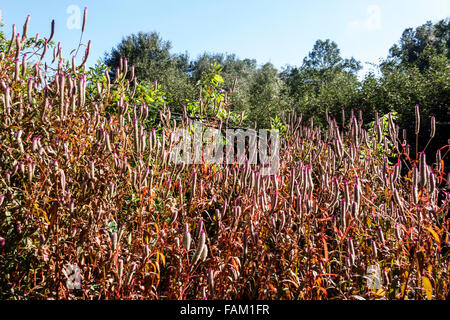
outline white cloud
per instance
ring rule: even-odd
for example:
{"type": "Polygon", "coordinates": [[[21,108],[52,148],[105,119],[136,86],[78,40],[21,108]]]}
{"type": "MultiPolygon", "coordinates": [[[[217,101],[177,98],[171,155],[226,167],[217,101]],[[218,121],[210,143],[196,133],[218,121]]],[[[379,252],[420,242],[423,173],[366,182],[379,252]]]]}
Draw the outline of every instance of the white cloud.
{"type": "Polygon", "coordinates": [[[375,5],[369,5],[367,8],[367,18],[363,21],[358,21],[360,20],[353,21],[348,24],[348,28],[354,30],[376,30],[381,28],[381,10],[379,6],[375,5]]]}

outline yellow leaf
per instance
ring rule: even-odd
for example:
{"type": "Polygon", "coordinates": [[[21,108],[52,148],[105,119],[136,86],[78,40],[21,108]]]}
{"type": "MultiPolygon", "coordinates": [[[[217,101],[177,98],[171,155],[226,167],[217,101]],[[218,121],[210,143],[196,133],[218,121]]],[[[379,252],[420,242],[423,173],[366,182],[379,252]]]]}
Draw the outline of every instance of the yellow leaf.
{"type": "Polygon", "coordinates": [[[427,228],[427,229],[433,237],[438,244],[440,245],[440,240],[438,234],[430,227],[427,228]]]}
{"type": "Polygon", "coordinates": [[[430,280],[426,277],[423,276],[422,279],[423,285],[425,289],[427,297],[428,300],[432,300],[432,286],[430,280]]]}
{"type": "Polygon", "coordinates": [[[46,212],[42,210],[42,212],[47,223],[48,224],[50,224],[50,221],[49,220],[46,212]]]}
{"type": "Polygon", "coordinates": [[[49,223],[50,225],[50,221],[49,221],[47,213],[43,210],[39,208],[36,206],[36,209],[40,212],[42,213],[44,218],[48,225],[49,223]]]}
{"type": "MultiPolygon", "coordinates": [[[[165,257],[162,253],[158,252],[158,255],[160,258],[163,266],[165,266],[165,257]]],[[[158,260],[159,262],[159,259],[158,260]]]]}
{"type": "Polygon", "coordinates": [[[154,272],[154,273],[159,274],[160,270],[159,265],[158,263],[150,263],[153,268],[154,272]]]}
{"type": "Polygon", "coordinates": [[[158,224],[154,223],[156,230],[156,234],[160,234],[160,230],[158,224]]]}
{"type": "Polygon", "coordinates": [[[380,288],[380,290],[379,288],[375,294],[379,297],[383,297],[386,293],[385,290],[380,288]]]}

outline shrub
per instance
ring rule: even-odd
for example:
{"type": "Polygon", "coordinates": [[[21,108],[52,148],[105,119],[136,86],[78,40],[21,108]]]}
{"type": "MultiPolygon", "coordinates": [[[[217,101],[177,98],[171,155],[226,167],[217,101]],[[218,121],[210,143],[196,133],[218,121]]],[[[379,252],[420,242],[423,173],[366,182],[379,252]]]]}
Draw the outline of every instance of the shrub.
{"type": "MultiPolygon", "coordinates": [[[[280,171],[274,176],[261,176],[259,165],[227,165],[221,164],[175,165],[168,160],[173,144],[173,130],[180,126],[188,128],[193,124],[186,111],[176,122],[161,95],[161,105],[151,108],[139,96],[137,79],[128,76],[127,61],[123,60],[112,83],[106,70],[85,73],[84,66],[72,66],[61,58],[59,47],[55,48],[56,73],[42,67],[42,59],[48,39],[43,42],[14,36],[6,51],[2,51],[0,65],[1,98],[0,103],[0,271],[0,296],[4,299],[52,298],[75,299],[338,299],[372,298],[387,299],[448,299],[449,195],[443,191],[448,180],[442,163],[450,146],[444,146],[430,166],[423,152],[417,157],[411,153],[390,116],[385,131],[377,116],[370,132],[363,129],[363,119],[352,115],[340,129],[335,119],[328,118],[328,130],[323,130],[312,121],[302,122],[301,116],[290,113],[276,123],[285,129],[280,151],[280,171]],[[65,265],[77,263],[81,273],[81,289],[69,290],[66,285],[65,265]],[[365,277],[372,265],[380,268],[380,287],[372,289],[365,277]],[[158,121],[147,120],[156,112],[158,121]],[[37,60],[32,64],[25,59],[32,56],[37,60]]],[[[145,94],[154,94],[156,88],[143,90],[145,94]]],[[[221,123],[211,120],[205,126],[221,123]]]]}

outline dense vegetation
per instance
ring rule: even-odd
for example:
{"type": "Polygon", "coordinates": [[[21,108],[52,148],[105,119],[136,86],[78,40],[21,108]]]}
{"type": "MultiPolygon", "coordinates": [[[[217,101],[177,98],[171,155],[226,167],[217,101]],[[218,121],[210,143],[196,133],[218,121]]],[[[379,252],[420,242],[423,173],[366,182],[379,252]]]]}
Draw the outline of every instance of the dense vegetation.
{"type": "MultiPolygon", "coordinates": [[[[394,113],[400,126],[407,129],[407,135],[415,150],[414,105],[420,104],[423,120],[421,124],[421,130],[430,130],[431,115],[438,116],[436,137],[428,148],[432,154],[447,141],[450,128],[450,17],[434,24],[429,22],[415,29],[410,28],[404,31],[398,43],[392,46],[387,58],[375,67],[377,72],[368,74],[362,79],[358,79],[357,74],[362,67],[362,63],[352,58],[342,58],[337,44],[330,40],[318,40],[307,57],[300,66],[288,66],[279,72],[270,62],[259,66],[254,59],[240,59],[233,55],[206,53],[190,61],[188,54],[171,54],[171,42],[162,40],[156,32],[148,34],[140,33],[127,37],[107,54],[104,60],[111,70],[117,69],[121,57],[127,57],[129,63],[136,65],[136,74],[141,81],[160,81],[167,92],[172,92],[167,101],[172,106],[181,108],[188,101],[198,97],[198,87],[211,71],[213,64],[217,63],[223,67],[219,75],[224,79],[220,86],[226,90],[236,87],[230,101],[232,110],[238,113],[246,112],[246,125],[253,126],[255,120],[263,128],[270,128],[270,120],[285,111],[294,108],[297,113],[302,113],[308,118],[313,116],[316,123],[326,126],[326,108],[331,116],[339,118],[343,107],[348,114],[353,109],[355,113],[361,110],[367,122],[373,121],[376,109],[382,114],[394,113]]],[[[427,136],[420,136],[419,144],[427,144],[427,136]]]]}
{"type": "MultiPolygon", "coordinates": [[[[420,136],[432,141],[441,133],[436,118],[426,119],[435,111],[441,121],[448,107],[448,48],[434,42],[418,55],[403,56],[402,49],[418,52],[421,45],[394,47],[379,79],[369,75],[361,84],[354,75],[360,64],[353,59],[340,59],[335,43],[320,40],[301,68],[289,68],[280,74],[270,63],[258,68],[255,62],[229,57],[216,59],[205,55],[192,64],[186,57],[167,55],[169,46],[154,35],[138,35],[129,39],[160,46],[155,52],[165,64],[133,55],[133,50],[111,54],[107,70],[100,64],[86,71],[89,43],[79,66],[62,58],[60,47],[51,42],[53,33],[45,39],[27,37],[27,19],[22,36],[13,31],[10,41],[0,34],[0,297],[4,299],[50,298],[121,299],[372,299],[449,299],[449,210],[448,176],[444,167],[450,146],[447,141],[431,156],[408,146],[409,134],[394,122],[413,118],[413,140],[420,136]],[[257,123],[281,130],[280,171],[272,176],[260,176],[260,165],[229,165],[221,164],[175,165],[168,160],[175,143],[172,137],[176,127],[191,128],[194,118],[206,126],[226,127],[257,123]],[[68,290],[64,272],[66,264],[78,264],[81,274],[81,289],[68,290]],[[381,287],[372,290],[365,277],[370,266],[380,267],[381,287]],[[45,56],[53,49],[53,64],[44,66],[45,56]],[[170,72],[157,70],[163,64],[170,72]]],[[[422,152],[427,147],[418,139],[417,149],[422,152]]],[[[429,24],[425,28],[442,29],[429,24]]]]}

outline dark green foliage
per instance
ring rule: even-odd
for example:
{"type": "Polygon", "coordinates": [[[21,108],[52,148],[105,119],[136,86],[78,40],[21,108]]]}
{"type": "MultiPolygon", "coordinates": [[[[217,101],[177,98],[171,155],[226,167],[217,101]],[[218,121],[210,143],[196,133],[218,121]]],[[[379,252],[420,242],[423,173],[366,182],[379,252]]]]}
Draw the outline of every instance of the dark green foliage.
{"type": "Polygon", "coordinates": [[[186,71],[188,68],[188,59],[187,55],[175,55],[170,53],[171,45],[170,41],[164,41],[156,32],[148,33],[139,32],[138,34],[133,34],[123,39],[121,43],[108,54],[106,55],[105,60],[106,65],[113,71],[120,66],[120,59],[124,58],[128,59],[128,64],[135,66],[135,74],[139,80],[150,82],[158,81],[163,85],[163,89],[168,92],[168,102],[174,106],[179,107],[186,103],[186,99],[193,99],[195,96],[193,87],[189,83],[186,71]]]}
{"type": "Polygon", "coordinates": [[[400,66],[404,68],[416,67],[421,71],[428,69],[431,65],[433,55],[443,55],[450,59],[450,17],[434,24],[430,21],[423,25],[415,29],[409,28],[404,31],[400,40],[399,43],[391,47],[389,56],[387,60],[383,65],[387,67],[390,65],[400,66]]]}
{"type": "Polygon", "coordinates": [[[360,63],[353,58],[349,59],[343,59],[340,55],[340,51],[336,43],[329,40],[324,41],[318,40],[309,54],[304,60],[302,67],[288,67],[282,73],[282,77],[288,88],[288,93],[294,100],[296,109],[302,112],[309,117],[313,116],[323,124],[326,123],[325,114],[326,107],[328,108],[330,116],[337,116],[342,107],[348,108],[352,108],[357,99],[359,84],[356,74],[361,68],[360,63]]]}
{"type": "MultiPolygon", "coordinates": [[[[366,121],[372,121],[376,110],[382,115],[395,110],[399,117],[398,121],[401,128],[406,128],[409,136],[414,134],[412,124],[413,109],[418,103],[423,117],[420,144],[427,143],[431,115],[437,115],[437,124],[436,145],[442,145],[448,137],[449,111],[449,90],[450,77],[449,72],[450,22],[448,18],[435,23],[429,22],[415,29],[411,28],[405,30],[397,44],[393,45],[389,52],[389,56],[379,65],[379,76],[372,73],[367,74],[364,79],[358,79],[357,74],[361,69],[361,63],[353,58],[342,58],[337,44],[330,40],[318,40],[300,66],[288,66],[280,72],[270,63],[259,66],[254,59],[240,59],[232,54],[204,53],[192,61],[187,54],[174,54],[170,52],[171,46],[170,42],[162,40],[157,33],[139,33],[125,38],[107,57],[105,62],[113,70],[119,66],[121,57],[127,58],[129,65],[135,65],[135,73],[141,81],[151,82],[158,80],[166,94],[168,104],[180,110],[183,104],[191,105],[199,95],[200,89],[208,79],[215,62],[222,67],[219,74],[223,81],[215,88],[230,93],[227,99],[228,108],[236,113],[245,112],[247,116],[244,124],[252,127],[256,121],[261,127],[270,127],[271,118],[280,117],[284,111],[295,109],[306,117],[313,117],[318,124],[327,125],[325,114],[327,109],[330,117],[339,118],[343,107],[348,118],[353,108],[355,115],[360,109],[366,121]]],[[[435,146],[432,142],[429,150],[435,152],[435,146]]]]}

